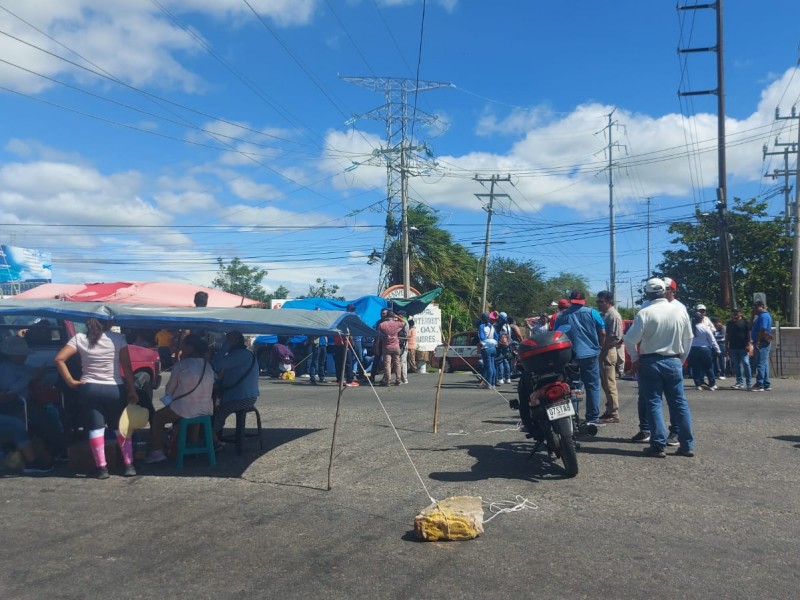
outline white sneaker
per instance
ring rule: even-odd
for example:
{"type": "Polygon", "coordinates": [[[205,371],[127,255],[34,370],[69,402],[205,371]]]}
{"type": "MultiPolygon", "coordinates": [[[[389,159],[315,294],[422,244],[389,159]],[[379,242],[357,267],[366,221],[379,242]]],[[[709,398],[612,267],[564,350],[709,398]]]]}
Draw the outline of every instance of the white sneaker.
{"type": "Polygon", "coordinates": [[[511,379],[507,379],[506,378],[505,383],[510,384],[512,383],[511,379]]]}
{"type": "Polygon", "coordinates": [[[718,376],[717,379],[721,380],[725,380],[727,378],[724,376],[718,376]]]}
{"type": "Polygon", "coordinates": [[[715,391],[719,388],[715,385],[714,385],[709,388],[710,391],[715,391]]]}
{"type": "Polygon", "coordinates": [[[696,388],[698,391],[702,391],[704,388],[701,386],[696,386],[696,388]]]}

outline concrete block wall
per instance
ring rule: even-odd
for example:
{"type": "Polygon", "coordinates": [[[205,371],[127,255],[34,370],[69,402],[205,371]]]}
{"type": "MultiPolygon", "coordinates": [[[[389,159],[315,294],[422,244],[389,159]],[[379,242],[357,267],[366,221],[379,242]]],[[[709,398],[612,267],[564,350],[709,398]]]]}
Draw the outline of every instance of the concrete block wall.
{"type": "Polygon", "coordinates": [[[775,346],[770,356],[770,374],[776,376],[781,376],[796,377],[800,376],[800,328],[789,327],[785,327],[778,323],[775,328],[775,346]]]}

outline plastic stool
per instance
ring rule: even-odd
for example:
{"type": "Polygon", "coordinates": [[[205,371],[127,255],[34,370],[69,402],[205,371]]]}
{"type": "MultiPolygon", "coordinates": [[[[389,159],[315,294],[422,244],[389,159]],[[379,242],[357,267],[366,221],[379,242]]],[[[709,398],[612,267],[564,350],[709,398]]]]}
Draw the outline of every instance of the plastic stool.
{"type": "Polygon", "coordinates": [[[263,451],[263,445],[262,424],[260,414],[256,407],[254,406],[235,412],[236,420],[235,437],[226,437],[223,441],[235,441],[236,445],[237,455],[242,456],[243,441],[245,437],[259,437],[259,448],[263,451]],[[245,428],[247,414],[252,412],[255,413],[257,426],[257,433],[247,434],[245,428]]]}
{"type": "Polygon", "coordinates": [[[214,447],[211,416],[206,415],[190,418],[181,418],[178,423],[179,428],[178,432],[176,462],[177,468],[183,468],[184,464],[184,459],[185,455],[204,454],[208,455],[209,466],[214,466],[216,462],[214,447]],[[194,424],[201,424],[204,428],[203,435],[205,442],[200,444],[187,446],[187,430],[188,426],[194,424]]]}

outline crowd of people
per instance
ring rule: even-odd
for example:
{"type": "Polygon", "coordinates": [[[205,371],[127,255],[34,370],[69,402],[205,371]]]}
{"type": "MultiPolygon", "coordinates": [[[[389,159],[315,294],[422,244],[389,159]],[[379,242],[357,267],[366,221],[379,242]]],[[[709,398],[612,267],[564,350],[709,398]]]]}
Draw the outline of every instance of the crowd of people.
{"type": "MultiPolygon", "coordinates": [[[[645,300],[627,332],[610,292],[603,290],[596,295],[596,309],[587,306],[584,292],[574,289],[567,298],[559,301],[557,311],[551,315],[543,314],[526,319],[531,337],[559,328],[564,329],[572,345],[573,357],[578,368],[586,402],[584,420],[586,424],[602,425],[620,422],[617,382],[627,353],[631,361],[631,373],[638,382],[638,430],[631,441],[650,444],[644,449],[647,456],[664,457],[666,446],[677,446],[676,455],[694,457],[694,443],[690,410],[686,401],[684,385],[684,364],[696,390],[718,391],[717,380],[736,377],[731,389],[761,392],[770,390],[769,358],[772,342],[772,318],[762,301],[754,302],[751,322],[745,319],[742,309],[736,306],[726,324],[719,318],[709,319],[705,305],[698,304],[691,311],[677,299],[678,286],[674,278],[650,278],[645,285],[645,300]],[[661,398],[667,399],[669,427],[665,427],[661,398]],[[601,414],[601,391],[605,398],[605,407],[601,414]]],[[[482,313],[477,331],[482,345],[483,370],[481,386],[490,387],[506,380],[498,347],[509,318],[502,313],[482,313]]]]}

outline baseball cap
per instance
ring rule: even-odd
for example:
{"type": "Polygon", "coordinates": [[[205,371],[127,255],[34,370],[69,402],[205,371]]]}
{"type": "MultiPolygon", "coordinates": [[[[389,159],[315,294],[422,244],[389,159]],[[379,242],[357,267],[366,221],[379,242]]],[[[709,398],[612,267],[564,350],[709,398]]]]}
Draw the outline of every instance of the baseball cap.
{"type": "Polygon", "coordinates": [[[696,306],[696,310],[699,311],[703,310],[707,310],[705,305],[703,304],[699,304],[696,306]]]}
{"type": "Polygon", "coordinates": [[[664,277],[663,280],[666,286],[671,289],[675,291],[677,291],[678,287],[677,282],[673,279],[669,277],[664,277]]]}
{"type": "Polygon", "coordinates": [[[582,291],[578,290],[573,290],[570,294],[569,298],[569,302],[572,304],[585,305],[585,295],[582,291]]]}
{"type": "Polygon", "coordinates": [[[563,298],[558,301],[558,309],[562,310],[568,308],[569,304],[568,300],[564,298],[563,298]]]}
{"type": "Polygon", "coordinates": [[[651,278],[646,281],[645,288],[645,293],[654,293],[663,292],[666,290],[666,286],[665,282],[661,279],[657,278],[651,278]]]}

